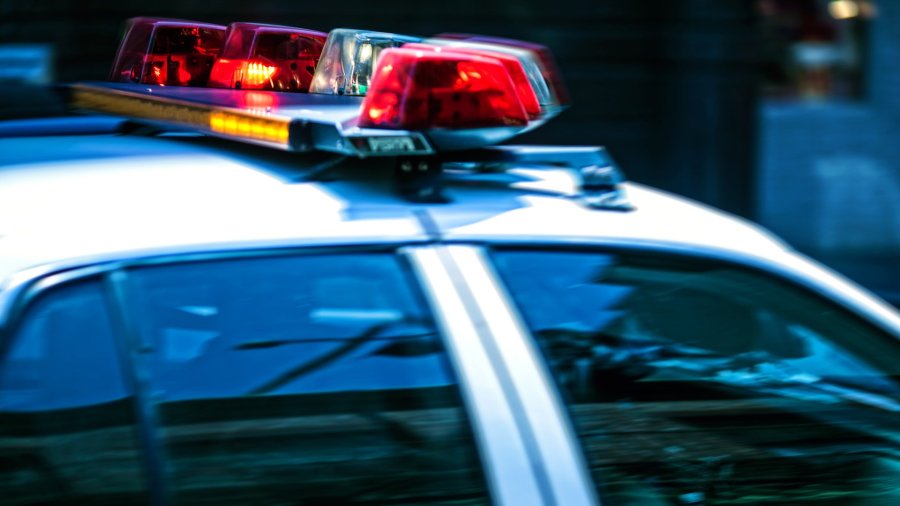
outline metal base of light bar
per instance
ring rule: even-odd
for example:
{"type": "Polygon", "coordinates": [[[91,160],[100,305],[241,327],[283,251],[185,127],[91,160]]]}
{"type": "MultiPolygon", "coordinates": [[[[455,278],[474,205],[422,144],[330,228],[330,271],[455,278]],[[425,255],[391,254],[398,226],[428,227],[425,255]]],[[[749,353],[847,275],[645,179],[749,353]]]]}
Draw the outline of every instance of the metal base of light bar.
{"type": "Polygon", "coordinates": [[[441,203],[449,201],[442,190],[441,173],[445,164],[452,163],[467,167],[475,173],[502,172],[508,168],[565,169],[572,171],[578,183],[577,192],[568,196],[591,208],[620,211],[634,210],[621,185],[626,178],[604,147],[545,146],[493,146],[477,149],[442,153],[428,157],[405,157],[397,159],[395,174],[396,189],[399,195],[412,202],[441,203]]]}
{"type": "Polygon", "coordinates": [[[488,146],[480,149],[443,153],[441,157],[444,161],[469,162],[526,165],[538,165],[562,167],[577,169],[592,166],[610,166],[619,171],[618,166],[605,148],[597,146],[549,146],[527,145],[488,146]]]}

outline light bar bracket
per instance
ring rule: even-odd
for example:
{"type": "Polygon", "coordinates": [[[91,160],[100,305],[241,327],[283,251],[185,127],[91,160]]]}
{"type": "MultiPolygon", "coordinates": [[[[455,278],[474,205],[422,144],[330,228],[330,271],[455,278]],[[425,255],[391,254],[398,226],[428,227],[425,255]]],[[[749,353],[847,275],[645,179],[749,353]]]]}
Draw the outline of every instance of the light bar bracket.
{"type": "Polygon", "coordinates": [[[447,163],[468,167],[472,172],[490,173],[503,172],[509,168],[528,168],[553,170],[562,168],[572,171],[578,183],[577,192],[570,196],[589,208],[620,211],[630,211],[634,209],[620,184],[625,181],[623,173],[606,149],[601,147],[559,146],[510,146],[494,146],[471,150],[440,153],[436,156],[398,158],[395,179],[398,193],[408,200],[415,202],[443,203],[448,201],[442,190],[440,174],[447,163]]]}

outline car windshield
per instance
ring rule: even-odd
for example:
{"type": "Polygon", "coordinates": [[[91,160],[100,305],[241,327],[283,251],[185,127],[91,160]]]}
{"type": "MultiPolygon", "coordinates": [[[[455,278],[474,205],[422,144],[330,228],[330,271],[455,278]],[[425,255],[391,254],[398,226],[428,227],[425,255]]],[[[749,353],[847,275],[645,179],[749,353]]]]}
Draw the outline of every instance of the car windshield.
{"type": "Polygon", "coordinates": [[[756,504],[761,503],[896,504],[900,497],[900,342],[838,306],[783,281],[729,264],[677,257],[589,252],[502,249],[493,253],[495,264],[540,348],[565,399],[601,496],[613,504],[756,504]]]}

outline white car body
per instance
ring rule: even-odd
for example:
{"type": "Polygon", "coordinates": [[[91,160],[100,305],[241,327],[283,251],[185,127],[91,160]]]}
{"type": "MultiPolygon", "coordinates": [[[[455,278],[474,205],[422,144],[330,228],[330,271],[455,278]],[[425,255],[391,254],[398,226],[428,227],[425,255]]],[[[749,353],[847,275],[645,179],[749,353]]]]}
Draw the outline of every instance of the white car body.
{"type": "Polygon", "coordinates": [[[540,355],[485,256],[483,248],[497,243],[667,252],[720,260],[767,272],[818,293],[900,339],[900,317],[893,309],[848,281],[792,251],[789,246],[756,225],[696,203],[634,183],[621,184],[634,210],[624,211],[593,209],[578,202],[575,182],[567,169],[516,168],[498,176],[447,173],[445,187],[449,204],[411,204],[393,193],[391,180],[374,160],[371,173],[356,171],[351,178],[328,181],[287,181],[291,173],[303,175],[303,155],[286,154],[268,158],[202,143],[202,138],[152,138],[104,134],[90,135],[0,138],[0,188],[0,327],[10,324],[31,292],[72,275],[158,259],[297,248],[390,245],[400,247],[421,277],[441,329],[449,336],[448,349],[460,372],[462,389],[475,414],[475,429],[485,460],[495,463],[486,470],[494,501],[504,504],[589,504],[597,501],[575,438],[540,355]]]}

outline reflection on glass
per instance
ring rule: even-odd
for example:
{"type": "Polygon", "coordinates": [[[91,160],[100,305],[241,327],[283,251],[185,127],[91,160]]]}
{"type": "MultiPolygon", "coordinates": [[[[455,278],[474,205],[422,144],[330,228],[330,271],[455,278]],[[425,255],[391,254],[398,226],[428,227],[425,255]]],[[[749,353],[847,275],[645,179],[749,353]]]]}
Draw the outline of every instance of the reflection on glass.
{"type": "Polygon", "coordinates": [[[390,254],[348,254],[246,259],[151,267],[130,272],[132,311],[149,351],[140,358],[150,377],[166,453],[170,493],[177,502],[203,501],[234,504],[479,504],[487,500],[482,474],[455,380],[430,317],[400,263],[390,254]]]}
{"type": "Polygon", "coordinates": [[[900,343],[846,312],[796,288],[754,272],[722,264],[676,258],[504,249],[493,254],[498,268],[547,359],[569,407],[601,495],[611,504],[895,504],[900,500],[900,392],[897,381],[900,364],[900,343]]]}
{"type": "Polygon", "coordinates": [[[0,504],[129,504],[146,502],[142,455],[138,452],[132,395],[126,388],[101,290],[97,284],[86,283],[53,290],[35,303],[24,315],[22,324],[12,336],[11,345],[0,362],[0,504]]]}

